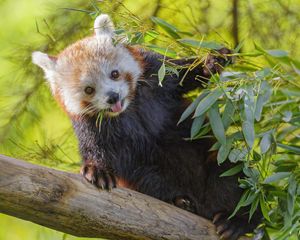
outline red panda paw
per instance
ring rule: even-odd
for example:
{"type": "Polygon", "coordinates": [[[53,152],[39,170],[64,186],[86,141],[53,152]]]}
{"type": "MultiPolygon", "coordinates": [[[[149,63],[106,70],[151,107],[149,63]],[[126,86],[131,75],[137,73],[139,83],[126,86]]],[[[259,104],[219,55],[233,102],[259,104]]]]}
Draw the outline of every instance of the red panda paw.
{"type": "Polygon", "coordinates": [[[232,57],[230,56],[232,53],[229,49],[225,48],[223,48],[213,53],[209,54],[205,61],[204,60],[204,65],[203,74],[207,77],[211,76],[213,74],[217,73],[221,73],[224,67],[231,63],[232,63],[232,57]]]}
{"type": "Polygon", "coordinates": [[[114,174],[112,169],[103,167],[103,164],[100,163],[96,161],[85,161],[85,162],[82,167],[80,172],[87,181],[91,183],[97,187],[101,189],[110,190],[116,187],[116,178],[114,174]]]}
{"type": "Polygon", "coordinates": [[[212,222],[213,222],[216,227],[216,231],[222,240],[235,240],[239,239],[239,237],[244,235],[247,233],[253,232],[254,229],[256,225],[252,223],[249,223],[248,220],[247,216],[242,217],[236,216],[231,219],[228,219],[228,214],[220,212],[220,213],[215,214],[215,215],[212,222]]]}
{"type": "Polygon", "coordinates": [[[173,200],[174,205],[187,211],[194,213],[196,213],[196,208],[194,202],[187,196],[176,196],[173,200]]]}

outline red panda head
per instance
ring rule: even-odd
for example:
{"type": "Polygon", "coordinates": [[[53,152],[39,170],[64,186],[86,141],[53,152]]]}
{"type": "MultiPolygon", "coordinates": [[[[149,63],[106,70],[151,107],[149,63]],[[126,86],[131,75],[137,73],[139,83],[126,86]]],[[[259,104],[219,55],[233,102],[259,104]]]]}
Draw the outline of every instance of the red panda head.
{"type": "Polygon", "coordinates": [[[50,84],[53,94],[71,116],[92,115],[97,115],[100,111],[105,111],[108,116],[114,116],[126,110],[134,96],[135,91],[138,79],[141,77],[142,71],[139,61],[128,47],[122,44],[113,44],[114,30],[113,24],[107,15],[102,14],[96,18],[94,25],[95,33],[94,37],[89,37],[72,44],[55,57],[51,57],[44,53],[35,51],[32,55],[33,62],[39,66],[44,70],[45,76],[50,84]]]}

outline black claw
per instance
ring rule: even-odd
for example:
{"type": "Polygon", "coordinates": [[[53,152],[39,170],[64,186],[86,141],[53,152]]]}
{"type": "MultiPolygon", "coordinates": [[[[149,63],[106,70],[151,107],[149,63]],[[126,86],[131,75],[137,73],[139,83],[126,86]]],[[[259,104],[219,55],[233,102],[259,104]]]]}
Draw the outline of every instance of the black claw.
{"type": "Polygon", "coordinates": [[[185,196],[178,196],[173,199],[173,201],[174,205],[187,211],[189,211],[195,213],[196,211],[196,207],[192,200],[189,197],[185,196]]]}
{"type": "Polygon", "coordinates": [[[213,221],[214,225],[215,224],[216,228],[216,232],[220,235],[220,239],[227,240],[236,240],[241,236],[253,230],[255,226],[251,223],[248,223],[248,219],[247,218],[239,217],[235,217],[231,219],[228,219],[228,215],[223,213],[218,213],[214,216],[213,221]]]}

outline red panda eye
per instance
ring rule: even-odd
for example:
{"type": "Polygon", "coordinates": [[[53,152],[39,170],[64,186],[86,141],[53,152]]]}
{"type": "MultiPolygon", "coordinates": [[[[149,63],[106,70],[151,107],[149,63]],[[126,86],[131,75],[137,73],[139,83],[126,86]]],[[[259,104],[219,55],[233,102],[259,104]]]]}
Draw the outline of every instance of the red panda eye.
{"type": "Polygon", "coordinates": [[[95,92],[95,88],[88,86],[84,89],[84,92],[88,95],[90,95],[94,93],[95,92]]]}
{"type": "Polygon", "coordinates": [[[113,70],[111,73],[111,78],[113,79],[117,79],[119,76],[120,75],[118,70],[113,70]]]}

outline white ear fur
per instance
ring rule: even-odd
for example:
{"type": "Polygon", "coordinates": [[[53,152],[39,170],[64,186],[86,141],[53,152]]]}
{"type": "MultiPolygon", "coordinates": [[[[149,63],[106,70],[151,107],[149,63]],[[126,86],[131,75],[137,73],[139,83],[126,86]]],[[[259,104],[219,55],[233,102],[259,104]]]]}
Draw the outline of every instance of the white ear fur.
{"type": "Polygon", "coordinates": [[[94,30],[97,37],[105,34],[110,35],[112,38],[114,34],[114,25],[110,18],[107,14],[101,14],[95,19],[94,26],[94,30]]]}
{"type": "Polygon", "coordinates": [[[49,71],[54,70],[56,63],[55,59],[54,58],[50,58],[47,54],[37,51],[32,53],[32,62],[42,68],[45,72],[49,71]]]}

